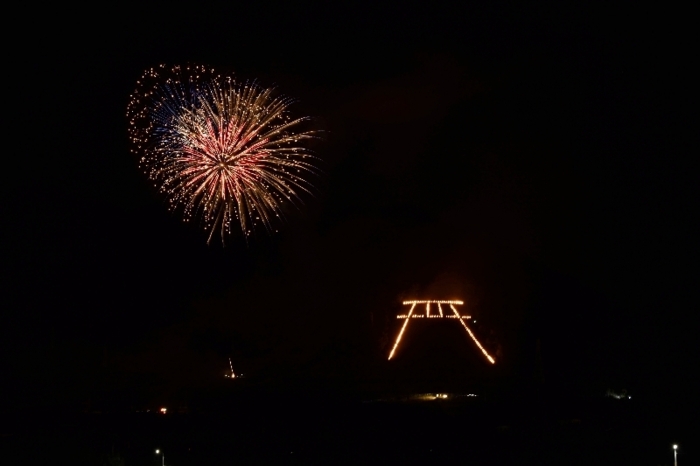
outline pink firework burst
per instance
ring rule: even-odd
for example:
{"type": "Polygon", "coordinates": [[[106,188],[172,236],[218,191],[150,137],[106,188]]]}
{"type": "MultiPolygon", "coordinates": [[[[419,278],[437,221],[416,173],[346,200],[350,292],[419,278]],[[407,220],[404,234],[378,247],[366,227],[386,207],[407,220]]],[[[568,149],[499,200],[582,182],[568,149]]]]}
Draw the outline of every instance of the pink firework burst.
{"type": "Polygon", "coordinates": [[[128,106],[127,113],[132,151],[140,156],[141,165],[167,199],[171,208],[183,210],[185,222],[199,217],[209,234],[208,243],[218,230],[223,241],[231,231],[235,218],[247,238],[259,223],[272,232],[286,202],[299,206],[301,193],[311,193],[312,186],[307,178],[317,172],[313,164],[315,157],[303,145],[303,141],[317,137],[310,131],[297,131],[297,126],[309,118],[291,118],[287,110],[292,101],[287,97],[273,96],[273,89],[262,88],[254,83],[238,83],[232,77],[219,75],[201,66],[148,69],[141,78],[128,106]]]}

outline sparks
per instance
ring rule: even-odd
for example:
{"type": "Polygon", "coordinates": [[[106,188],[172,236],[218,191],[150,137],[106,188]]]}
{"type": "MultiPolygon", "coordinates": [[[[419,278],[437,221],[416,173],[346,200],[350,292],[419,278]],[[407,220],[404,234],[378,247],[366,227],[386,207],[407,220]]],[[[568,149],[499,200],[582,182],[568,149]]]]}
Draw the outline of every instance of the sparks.
{"type": "Polygon", "coordinates": [[[306,176],[318,173],[311,162],[316,158],[300,143],[316,137],[312,131],[296,131],[296,127],[309,118],[292,118],[287,111],[292,102],[290,98],[273,96],[273,91],[250,82],[239,83],[230,76],[223,76],[201,66],[167,68],[162,64],[158,69],[147,70],[139,81],[127,109],[132,152],[141,157],[141,166],[168,200],[170,208],[182,210],[185,222],[198,217],[209,234],[207,243],[218,230],[223,242],[235,218],[247,238],[260,223],[269,231],[275,230],[274,224],[282,217],[282,206],[287,203],[299,207],[302,193],[311,194],[313,188],[306,176]]]}

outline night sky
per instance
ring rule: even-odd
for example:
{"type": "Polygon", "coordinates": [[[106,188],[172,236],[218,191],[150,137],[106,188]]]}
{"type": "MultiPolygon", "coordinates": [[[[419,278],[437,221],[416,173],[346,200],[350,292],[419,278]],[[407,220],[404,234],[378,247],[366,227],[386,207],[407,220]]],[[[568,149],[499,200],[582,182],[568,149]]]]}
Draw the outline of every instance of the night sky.
{"type": "MultiPolygon", "coordinates": [[[[480,322],[477,332],[503,352],[501,374],[513,387],[531,380],[539,341],[545,383],[551,387],[602,395],[607,388],[625,388],[646,397],[685,399],[698,390],[694,341],[697,321],[696,173],[689,146],[690,120],[685,115],[689,33],[679,13],[582,4],[564,9],[554,2],[519,6],[495,1],[486,6],[434,3],[415,9],[401,3],[344,7],[291,3],[248,6],[229,3],[225,6],[74,12],[65,7],[28,16],[22,51],[11,54],[11,85],[5,84],[10,125],[6,132],[3,212],[3,401],[9,405],[80,405],[88,400],[136,403],[181,396],[213,385],[222,379],[230,356],[239,370],[263,381],[306,378],[364,383],[382,379],[405,298],[461,298],[480,322]],[[128,145],[126,105],[143,70],[160,64],[201,64],[273,87],[297,100],[292,113],[314,117],[307,127],[323,133],[311,146],[321,160],[316,196],[304,198],[305,208],[288,214],[277,235],[258,234],[247,243],[238,233],[223,248],[196,225],[183,223],[141,171],[128,145]]],[[[405,352],[404,363],[427,370],[436,352],[405,352]]],[[[463,368],[481,377],[489,369],[477,358],[465,358],[463,368]]]]}

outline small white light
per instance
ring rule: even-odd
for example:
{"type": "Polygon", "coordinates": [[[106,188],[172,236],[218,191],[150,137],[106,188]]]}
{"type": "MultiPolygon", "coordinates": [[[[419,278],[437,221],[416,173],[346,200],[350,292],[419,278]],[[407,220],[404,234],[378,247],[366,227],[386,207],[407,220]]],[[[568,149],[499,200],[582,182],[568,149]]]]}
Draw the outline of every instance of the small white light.
{"type": "Polygon", "coordinates": [[[160,452],[159,448],[158,450],[157,448],[155,451],[156,454],[159,454],[160,452]]]}
{"type": "Polygon", "coordinates": [[[678,447],[675,443],[673,446],[674,451],[675,449],[676,451],[678,447]]]}

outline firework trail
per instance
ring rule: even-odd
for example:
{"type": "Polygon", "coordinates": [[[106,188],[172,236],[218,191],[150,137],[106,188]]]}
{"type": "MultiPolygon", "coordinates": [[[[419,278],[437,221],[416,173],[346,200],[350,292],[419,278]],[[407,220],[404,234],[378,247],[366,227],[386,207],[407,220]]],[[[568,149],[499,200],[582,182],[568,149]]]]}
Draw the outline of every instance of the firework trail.
{"type": "Polygon", "coordinates": [[[282,215],[282,207],[286,202],[299,207],[301,193],[311,193],[312,186],[307,177],[316,173],[311,152],[299,143],[316,137],[312,131],[295,131],[297,125],[309,118],[291,118],[288,113],[290,98],[273,96],[273,89],[262,88],[253,82],[238,83],[232,77],[215,74],[214,70],[198,66],[167,68],[163,65],[146,71],[139,81],[128,105],[127,113],[132,151],[140,157],[140,165],[167,198],[170,208],[183,211],[185,222],[199,217],[209,233],[208,244],[218,229],[223,241],[232,231],[232,223],[237,219],[247,239],[259,223],[272,232],[275,223],[282,215]]]}

